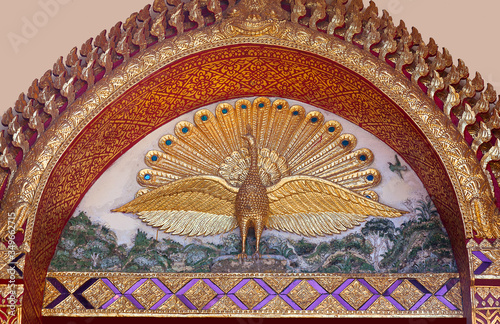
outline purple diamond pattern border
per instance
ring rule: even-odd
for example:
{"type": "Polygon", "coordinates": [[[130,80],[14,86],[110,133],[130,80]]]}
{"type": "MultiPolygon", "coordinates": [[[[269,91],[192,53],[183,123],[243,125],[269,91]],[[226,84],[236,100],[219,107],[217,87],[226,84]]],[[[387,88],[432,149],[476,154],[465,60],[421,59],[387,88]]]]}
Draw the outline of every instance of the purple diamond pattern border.
{"type": "MultiPolygon", "coordinates": [[[[407,311],[404,307],[390,295],[406,280],[424,294],[408,311],[417,311],[433,294],[416,279],[398,279],[381,294],[364,279],[360,278],[351,278],[346,280],[330,294],[314,279],[296,279],[285,288],[282,292],[278,293],[274,290],[261,278],[244,278],[234,287],[226,293],[208,278],[192,279],[174,294],[159,278],[141,278],[123,294],[108,278],[92,278],[75,293],[81,295],[91,281],[95,282],[99,279],[116,294],[100,308],[105,310],[121,297],[126,297],[138,310],[146,310],[132,295],[136,290],[149,279],[166,294],[149,309],[155,311],[170,298],[174,295],[190,310],[198,310],[185,295],[195,284],[201,280],[215,292],[216,296],[205,305],[201,310],[209,310],[225,295],[229,298],[242,310],[250,310],[235,294],[251,280],[258,284],[268,295],[251,310],[258,311],[264,307],[277,296],[278,296],[294,310],[304,310],[295,303],[289,295],[293,289],[299,285],[304,280],[320,294],[305,310],[312,311],[318,307],[324,299],[330,295],[334,298],[348,311],[355,311],[357,310],[339,295],[356,280],[373,294],[357,311],[366,311],[379,298],[385,298],[400,311],[407,311]]],[[[460,280],[457,278],[451,278],[433,295],[452,311],[459,310],[444,297],[460,280]]],[[[62,294],[45,308],[52,309],[70,294],[62,283],[56,282],[56,279],[48,278],[48,281],[56,283],[58,289],[62,294]]],[[[88,309],[92,305],[84,305],[88,309]]]]}

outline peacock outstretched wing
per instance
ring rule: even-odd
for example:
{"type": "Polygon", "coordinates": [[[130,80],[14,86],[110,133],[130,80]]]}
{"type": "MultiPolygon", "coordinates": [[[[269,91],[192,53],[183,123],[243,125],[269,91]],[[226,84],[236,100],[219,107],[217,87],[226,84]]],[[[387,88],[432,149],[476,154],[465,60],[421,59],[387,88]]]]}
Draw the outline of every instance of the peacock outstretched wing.
{"type": "Polygon", "coordinates": [[[270,210],[267,227],[270,228],[312,237],[332,234],[336,234],[359,225],[369,216],[388,217],[398,217],[406,212],[387,206],[353,192],[328,180],[307,176],[291,176],[283,179],[275,185],[267,189],[270,206],[270,210]]]}
{"type": "Polygon", "coordinates": [[[221,234],[232,230],[238,226],[235,216],[235,200],[238,189],[228,185],[224,179],[214,176],[195,176],[172,182],[141,195],[128,203],[114,210],[114,212],[133,213],[139,216],[143,221],[168,233],[190,236],[204,236],[221,234]]]}

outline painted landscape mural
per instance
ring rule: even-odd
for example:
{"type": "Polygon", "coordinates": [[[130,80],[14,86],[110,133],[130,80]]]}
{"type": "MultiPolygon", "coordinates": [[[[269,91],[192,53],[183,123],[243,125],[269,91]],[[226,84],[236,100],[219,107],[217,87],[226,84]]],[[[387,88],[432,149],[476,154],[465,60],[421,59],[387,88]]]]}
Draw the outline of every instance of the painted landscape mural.
{"type": "MultiPolygon", "coordinates": [[[[138,182],[152,182],[151,173],[137,173],[145,167],[145,158],[148,165],[157,160],[159,153],[150,153],[157,148],[162,137],[167,146],[172,143],[171,135],[178,122],[193,120],[196,111],[191,112],[157,129],[124,154],[97,180],[84,197],[63,232],[49,269],[53,271],[173,272],[262,272],[343,273],[398,273],[453,272],[457,271],[449,239],[434,205],[418,176],[404,160],[388,146],[374,136],[355,125],[331,113],[296,101],[288,100],[289,105],[300,105],[304,107],[303,113],[312,112],[333,125],[325,129],[333,131],[342,128],[342,133],[358,143],[350,150],[364,152],[366,147],[374,153],[358,155],[358,164],[370,157],[370,167],[378,170],[380,179],[379,184],[362,194],[370,198],[373,194],[381,204],[406,212],[398,217],[369,217],[352,228],[337,234],[314,237],[308,237],[267,228],[263,232],[259,248],[263,258],[257,260],[249,259],[242,262],[236,257],[242,250],[240,234],[237,228],[225,234],[189,237],[165,233],[145,223],[135,214],[123,212],[116,212],[116,208],[130,202],[144,188],[138,182]]],[[[246,252],[249,257],[255,252],[255,234],[251,229],[246,245],[246,252]]],[[[213,112],[218,107],[216,103],[203,108],[213,112]]],[[[319,122],[319,117],[312,117],[310,123],[319,122]]],[[[339,145],[347,146],[350,141],[342,140],[339,145]]],[[[373,180],[374,176],[367,175],[366,179],[373,180]]]]}
{"type": "MultiPolygon", "coordinates": [[[[411,208],[410,219],[397,228],[392,220],[373,218],[364,224],[359,233],[350,234],[340,239],[333,239],[316,244],[305,238],[299,240],[285,239],[276,236],[269,232],[263,237],[260,248],[264,255],[261,261],[245,261],[252,265],[257,262],[261,263],[260,270],[277,272],[367,273],[388,272],[417,273],[430,272],[456,272],[456,267],[448,238],[431,199],[428,197],[406,204],[411,208]]],[[[243,270],[253,270],[242,266],[236,256],[241,250],[241,241],[237,232],[222,236],[222,244],[204,243],[185,245],[170,239],[157,240],[139,229],[136,233],[132,245],[118,244],[116,234],[109,228],[92,222],[84,212],[80,212],[76,217],[71,218],[64,231],[49,270],[54,271],[106,271],[129,272],[219,272],[243,270]]],[[[253,253],[255,240],[252,235],[247,242],[248,252],[253,253]]]]}

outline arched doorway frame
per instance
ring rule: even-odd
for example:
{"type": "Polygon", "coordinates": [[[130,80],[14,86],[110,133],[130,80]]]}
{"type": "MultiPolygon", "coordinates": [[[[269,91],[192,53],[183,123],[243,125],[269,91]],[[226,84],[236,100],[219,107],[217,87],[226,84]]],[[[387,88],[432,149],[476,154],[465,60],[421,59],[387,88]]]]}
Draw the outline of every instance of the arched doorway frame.
{"type": "MultiPolygon", "coordinates": [[[[61,157],[81,131],[123,93],[149,76],[182,58],[200,52],[236,44],[266,44],[312,53],[336,63],[356,73],[370,82],[401,108],[405,113],[420,129],[439,156],[453,185],[459,206],[463,230],[461,240],[465,252],[465,240],[475,237],[496,238],[496,224],[492,221],[494,213],[494,200],[487,177],[472,150],[452,123],[436,104],[416,85],[412,84],[404,74],[355,45],[330,35],[302,27],[290,22],[276,21],[268,22],[258,31],[249,29],[237,19],[228,19],[205,29],[183,34],[165,42],[161,42],[141,52],[112,72],[68,107],[66,112],[47,130],[26,156],[4,198],[9,212],[16,211],[18,224],[28,220],[24,247],[28,253],[26,278],[33,278],[38,282],[46,276],[44,271],[29,273],[29,264],[38,259],[38,254],[29,256],[30,250],[38,248],[30,246],[35,227],[39,201],[52,171],[61,157]],[[459,151],[458,155],[448,154],[459,151]]],[[[462,256],[465,261],[461,275],[468,278],[462,283],[468,288],[470,277],[467,253],[462,256]]],[[[28,302],[32,307],[39,304],[40,291],[30,295],[28,288],[28,302]]],[[[464,292],[464,306],[470,302],[466,288],[464,292]]],[[[435,97],[431,87],[431,97],[435,97]]]]}

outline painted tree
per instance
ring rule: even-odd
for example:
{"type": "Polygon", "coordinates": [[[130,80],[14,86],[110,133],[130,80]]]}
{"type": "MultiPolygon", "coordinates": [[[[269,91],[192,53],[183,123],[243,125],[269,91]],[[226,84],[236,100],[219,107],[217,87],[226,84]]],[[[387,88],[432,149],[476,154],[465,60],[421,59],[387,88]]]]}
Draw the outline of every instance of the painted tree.
{"type": "Polygon", "coordinates": [[[372,250],[371,256],[375,270],[380,271],[380,262],[383,253],[389,250],[395,237],[395,227],[394,223],[390,220],[385,218],[374,218],[367,222],[361,231],[365,238],[370,242],[373,247],[373,252],[372,250]]]}
{"type": "Polygon", "coordinates": [[[431,219],[431,217],[439,215],[438,214],[438,212],[433,202],[430,197],[431,196],[427,196],[424,200],[418,200],[417,202],[418,206],[415,208],[415,212],[418,217],[419,221],[425,221],[431,219]]]}

